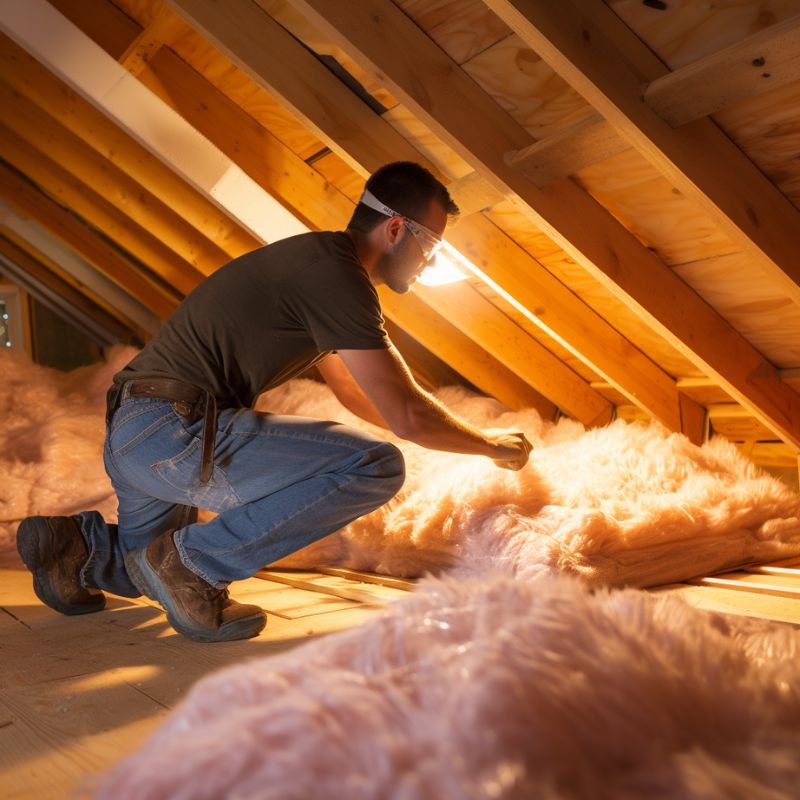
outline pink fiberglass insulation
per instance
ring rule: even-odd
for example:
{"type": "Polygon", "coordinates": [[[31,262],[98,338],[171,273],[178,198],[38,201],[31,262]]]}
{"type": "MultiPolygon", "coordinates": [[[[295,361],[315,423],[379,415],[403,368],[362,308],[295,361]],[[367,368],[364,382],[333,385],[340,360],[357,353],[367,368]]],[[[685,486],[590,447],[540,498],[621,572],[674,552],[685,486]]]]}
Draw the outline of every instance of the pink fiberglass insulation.
{"type": "Polygon", "coordinates": [[[426,579],[415,594],[360,628],[313,642],[290,652],[223,670],[201,681],[139,752],[123,761],[97,786],[97,800],[287,800],[315,798],[362,800],[558,799],[789,800],[800,795],[800,632],[792,626],[726,618],[694,610],[678,599],[630,590],[589,590],[573,577],[544,575],[527,582],[491,575],[469,579],[426,579]]]}
{"type": "MultiPolygon", "coordinates": [[[[616,423],[590,431],[574,421],[545,422],[533,411],[511,413],[494,401],[474,396],[461,389],[446,389],[438,394],[457,413],[484,427],[522,428],[534,444],[530,465],[518,473],[498,469],[487,459],[430,451],[386,435],[401,446],[406,458],[408,479],[404,488],[389,504],[282,563],[295,566],[342,565],[402,576],[416,576],[447,567],[466,574],[502,569],[523,578],[545,571],[570,571],[595,584],[651,586],[748,563],[800,554],[800,496],[747,461],[731,444],[719,437],[700,447],[658,425],[616,423]]],[[[112,517],[115,504],[102,468],[103,395],[113,372],[133,354],[117,351],[110,363],[65,375],[34,366],[12,353],[0,353],[5,390],[0,398],[0,457],[5,478],[0,485],[0,521],[7,546],[19,520],[29,514],[62,514],[93,507],[112,517]]],[[[368,427],[347,412],[324,385],[297,379],[260,398],[259,409],[333,419],[368,427]]]]}

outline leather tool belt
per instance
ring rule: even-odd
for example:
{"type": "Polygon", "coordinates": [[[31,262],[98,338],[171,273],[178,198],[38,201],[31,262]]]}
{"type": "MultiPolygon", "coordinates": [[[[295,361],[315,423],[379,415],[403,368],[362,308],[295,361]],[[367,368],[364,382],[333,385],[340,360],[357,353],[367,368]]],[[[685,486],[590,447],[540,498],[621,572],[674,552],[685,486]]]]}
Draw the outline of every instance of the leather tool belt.
{"type": "Polygon", "coordinates": [[[200,481],[207,484],[213,473],[217,412],[216,400],[211,393],[196,386],[173,379],[162,378],[136,379],[113,385],[107,396],[107,421],[110,421],[122,398],[123,390],[127,387],[129,397],[152,397],[172,402],[176,412],[188,418],[191,423],[201,417],[204,419],[200,466],[200,481]]]}

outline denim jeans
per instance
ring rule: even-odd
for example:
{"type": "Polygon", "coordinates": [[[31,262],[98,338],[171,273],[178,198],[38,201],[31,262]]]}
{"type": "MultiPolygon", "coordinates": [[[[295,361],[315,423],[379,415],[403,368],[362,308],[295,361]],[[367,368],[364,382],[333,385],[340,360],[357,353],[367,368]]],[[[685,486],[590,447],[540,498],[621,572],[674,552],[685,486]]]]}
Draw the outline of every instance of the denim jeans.
{"type": "Polygon", "coordinates": [[[128,551],[142,548],[167,530],[176,529],[174,538],[183,564],[217,588],[252,575],[259,569],[335,531],[390,500],[404,482],[403,454],[393,445],[338,423],[238,409],[221,410],[218,417],[213,477],[206,485],[199,481],[202,419],[190,423],[169,401],[144,397],[129,397],[124,389],[121,402],[107,430],[104,451],[105,465],[119,500],[119,524],[107,524],[97,511],[84,512],[78,517],[91,554],[81,574],[84,585],[135,598],[139,593],[126,574],[123,558],[128,551]],[[196,523],[196,506],[219,513],[217,517],[205,524],[196,523]]]}

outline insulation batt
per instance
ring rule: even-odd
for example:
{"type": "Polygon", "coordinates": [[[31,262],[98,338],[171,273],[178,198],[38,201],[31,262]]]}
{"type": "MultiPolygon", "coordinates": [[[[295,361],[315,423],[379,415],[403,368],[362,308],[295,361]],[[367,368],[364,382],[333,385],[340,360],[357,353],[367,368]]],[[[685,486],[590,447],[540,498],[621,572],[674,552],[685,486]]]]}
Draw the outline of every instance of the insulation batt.
{"type": "MultiPolygon", "coordinates": [[[[747,461],[731,444],[719,437],[700,447],[660,426],[617,422],[591,432],[575,421],[545,422],[533,411],[511,413],[498,403],[452,387],[437,394],[455,412],[483,427],[505,427],[524,430],[534,446],[530,464],[519,473],[498,469],[487,459],[426,450],[373,429],[401,446],[407,463],[407,484],[389,504],[282,562],[285,566],[341,565],[401,576],[417,576],[447,568],[465,576],[498,569],[524,579],[546,572],[572,572],[591,584],[652,586],[751,563],[800,554],[800,496],[747,461]]],[[[113,374],[134,355],[132,349],[113,350],[109,362],[65,374],[33,365],[24,357],[8,351],[0,353],[4,392],[0,396],[0,543],[10,548],[18,521],[30,514],[67,514],[95,507],[113,521],[116,504],[102,466],[104,395],[113,374]]],[[[259,398],[259,409],[331,419],[370,428],[344,409],[325,385],[296,379],[259,398]]]]}
{"type": "Polygon", "coordinates": [[[674,598],[630,590],[589,590],[574,577],[545,575],[526,581],[486,574],[481,579],[427,578],[416,593],[360,628],[306,644],[290,652],[226,669],[201,681],[139,752],[123,761],[95,787],[97,800],[306,800],[310,798],[346,798],[350,800],[506,800],[659,800],[792,800],[800,795],[800,632],[795,627],[702,613],[674,598]]]}

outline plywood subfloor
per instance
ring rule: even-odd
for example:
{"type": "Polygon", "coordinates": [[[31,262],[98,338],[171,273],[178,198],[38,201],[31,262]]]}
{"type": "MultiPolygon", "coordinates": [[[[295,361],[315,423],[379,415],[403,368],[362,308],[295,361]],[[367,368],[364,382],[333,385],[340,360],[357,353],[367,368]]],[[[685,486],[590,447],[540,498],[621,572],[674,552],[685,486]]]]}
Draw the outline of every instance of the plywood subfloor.
{"type": "Polygon", "coordinates": [[[198,679],[217,669],[253,658],[284,652],[316,636],[356,626],[380,612],[386,603],[405,594],[402,589],[356,582],[342,576],[284,572],[276,573],[277,581],[255,578],[235,584],[231,593],[240,601],[258,603],[267,610],[270,622],[259,637],[247,641],[203,645],[190,642],[171,630],[162,611],[150,601],[110,597],[106,611],[81,617],[64,617],[40,604],[32,591],[29,575],[19,562],[8,557],[0,563],[0,796],[6,800],[63,798],[141,744],[198,679]],[[313,589],[302,588],[304,580],[313,585],[313,589]]]}

